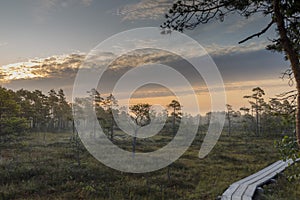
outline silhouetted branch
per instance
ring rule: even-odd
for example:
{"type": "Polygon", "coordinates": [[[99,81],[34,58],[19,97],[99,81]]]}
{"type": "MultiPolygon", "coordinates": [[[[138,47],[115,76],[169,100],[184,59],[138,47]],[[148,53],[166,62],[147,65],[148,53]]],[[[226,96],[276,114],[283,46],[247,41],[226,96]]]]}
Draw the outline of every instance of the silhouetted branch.
{"type": "Polygon", "coordinates": [[[259,37],[267,31],[274,23],[273,19],[267,26],[266,28],[265,28],[261,31],[250,36],[239,42],[239,44],[243,43],[255,37],[259,37]]]}
{"type": "Polygon", "coordinates": [[[292,103],[291,104],[295,105],[296,103],[297,98],[298,94],[297,90],[290,90],[292,91],[285,92],[275,96],[278,98],[273,98],[273,99],[282,101],[287,100],[288,100],[292,103]]]}
{"type": "Polygon", "coordinates": [[[294,77],[292,69],[287,69],[287,70],[283,72],[281,77],[279,78],[283,79],[288,78],[288,82],[289,86],[293,86],[294,82],[294,77]]]}

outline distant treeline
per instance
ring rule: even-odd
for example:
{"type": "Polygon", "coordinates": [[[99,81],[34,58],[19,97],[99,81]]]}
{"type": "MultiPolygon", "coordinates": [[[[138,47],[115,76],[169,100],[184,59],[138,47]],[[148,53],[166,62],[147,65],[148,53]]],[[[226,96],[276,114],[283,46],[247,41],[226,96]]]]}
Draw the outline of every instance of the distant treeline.
{"type": "MultiPolygon", "coordinates": [[[[65,93],[61,88],[57,92],[53,89],[49,91],[47,95],[38,90],[30,91],[22,89],[15,91],[0,86],[0,136],[7,135],[13,133],[20,133],[28,131],[47,132],[54,132],[71,131],[73,126],[72,108],[72,104],[66,101],[65,93]]],[[[234,132],[242,132],[255,135],[283,134],[292,133],[295,127],[295,96],[293,92],[288,92],[276,98],[272,98],[267,102],[264,98],[265,93],[261,88],[257,87],[252,90],[253,93],[243,97],[249,99],[249,107],[243,107],[236,111],[232,107],[231,105],[227,105],[226,118],[225,130],[229,135],[234,132]]],[[[88,92],[90,97],[84,98],[76,98],[74,104],[74,108],[78,113],[84,108],[90,107],[91,112],[95,109],[98,121],[107,134],[113,139],[114,129],[118,129],[112,113],[117,113],[122,114],[122,108],[118,108],[118,103],[112,94],[104,98],[97,90],[93,89],[88,92]]],[[[165,112],[169,114],[163,132],[176,134],[175,133],[180,123],[181,116],[189,117],[191,123],[197,122],[196,118],[200,118],[199,131],[204,133],[209,123],[211,115],[210,111],[204,116],[192,116],[187,113],[181,113],[181,105],[174,99],[166,108],[165,112]]],[[[135,120],[140,117],[144,119],[149,119],[148,114],[142,112],[149,112],[150,104],[139,105],[139,108],[148,108],[135,110],[133,105],[130,110],[139,114],[130,116],[135,120]]]]}
{"type": "Polygon", "coordinates": [[[47,96],[38,90],[30,91],[22,89],[17,91],[13,91],[0,86],[0,134],[4,135],[12,133],[20,133],[26,131],[46,131],[57,132],[64,131],[71,128],[72,122],[71,124],[72,118],[71,105],[66,100],[65,94],[62,89],[58,90],[57,92],[54,90],[50,90],[47,96]]]}

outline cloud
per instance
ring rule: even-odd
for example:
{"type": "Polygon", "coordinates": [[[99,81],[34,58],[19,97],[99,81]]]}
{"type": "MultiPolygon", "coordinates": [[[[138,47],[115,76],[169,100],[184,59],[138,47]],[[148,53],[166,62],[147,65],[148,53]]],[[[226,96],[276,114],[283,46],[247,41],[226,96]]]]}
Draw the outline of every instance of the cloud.
{"type": "MultiPolygon", "coordinates": [[[[227,92],[235,92],[246,91],[244,92],[243,92],[241,97],[243,97],[243,94],[251,93],[252,89],[258,86],[262,88],[289,88],[287,82],[279,80],[280,79],[266,79],[264,80],[246,81],[228,82],[224,84],[224,86],[227,92]]],[[[174,94],[167,88],[154,84],[150,84],[139,88],[132,96],[132,98],[146,98],[161,97],[174,96],[174,94]]],[[[204,82],[200,85],[194,86],[193,88],[196,94],[199,95],[204,95],[204,94],[208,95],[209,92],[207,87],[204,82]]],[[[189,95],[193,94],[190,89],[191,88],[178,88],[178,89],[177,93],[185,95],[189,95]]],[[[223,88],[223,86],[219,86],[213,89],[216,91],[221,91],[223,88]]]]}
{"type": "Polygon", "coordinates": [[[151,64],[158,63],[165,63],[180,59],[178,56],[173,54],[166,51],[159,50],[153,49],[146,49],[142,50],[134,51],[125,55],[123,55],[119,57],[112,63],[111,62],[110,69],[112,70],[116,70],[120,69],[124,67],[136,67],[138,66],[151,64]]]}
{"type": "MultiPolygon", "coordinates": [[[[281,58],[270,52],[262,50],[254,50],[258,48],[254,44],[247,49],[239,50],[239,47],[232,47],[216,45],[212,45],[211,52],[215,52],[215,61],[225,81],[225,85],[229,100],[229,104],[237,105],[237,109],[243,105],[247,105],[247,101],[241,97],[246,94],[250,94],[253,87],[259,86],[268,91],[268,95],[271,96],[287,90],[288,86],[287,82],[281,82],[276,73],[280,72],[281,58]]],[[[0,84],[11,89],[18,89],[23,88],[31,90],[38,89],[46,92],[54,88],[60,88],[64,89],[70,101],[74,79],[78,69],[86,58],[86,53],[77,54],[59,55],[55,55],[50,57],[33,59],[23,62],[2,66],[0,69],[0,84]]],[[[115,61],[110,64],[109,69],[103,75],[99,83],[99,88],[100,93],[105,95],[110,93],[114,85],[119,78],[129,70],[142,64],[159,63],[164,64],[173,68],[186,77],[190,82],[199,98],[200,105],[204,105],[205,112],[209,110],[206,105],[210,103],[207,89],[203,80],[197,73],[186,61],[167,52],[149,49],[149,50],[141,50],[125,55],[118,57],[115,61]]],[[[167,89],[153,84],[140,88],[132,97],[135,103],[140,101],[154,103],[163,101],[164,105],[174,98],[173,94],[167,89]]],[[[110,59],[116,56],[110,52],[102,52],[97,59],[97,55],[92,55],[92,60],[95,59],[100,66],[107,64],[110,59]]],[[[172,83],[178,93],[187,98],[191,95],[190,91],[180,85],[173,77],[166,75],[165,78],[172,81],[172,83]]]]}
{"type": "Polygon", "coordinates": [[[81,0],[81,3],[86,6],[90,6],[92,4],[93,0],[81,0]]]}
{"type": "Polygon", "coordinates": [[[168,10],[172,5],[174,1],[172,0],[143,0],[138,3],[134,4],[130,4],[123,7],[119,9],[117,14],[122,16],[122,19],[131,21],[132,20],[156,19],[161,18],[168,10]]]}
{"type": "MultiPolygon", "coordinates": [[[[85,53],[78,53],[63,55],[55,55],[50,57],[31,59],[25,62],[20,62],[2,66],[0,69],[0,84],[7,85],[13,85],[15,89],[19,82],[19,87],[24,87],[32,84],[32,88],[43,85],[43,87],[48,88],[61,83],[65,87],[71,88],[75,79],[78,70],[81,65],[83,71],[99,68],[108,67],[99,81],[99,91],[104,94],[110,93],[119,79],[132,68],[144,65],[159,63],[171,67],[187,78],[197,93],[201,93],[206,92],[204,81],[197,71],[184,59],[172,53],[171,47],[170,52],[154,49],[140,49],[118,57],[111,52],[95,52],[87,57],[85,53]],[[114,61],[110,63],[111,59],[115,59],[114,61]],[[81,64],[86,61],[84,65],[81,64]]],[[[214,44],[206,46],[206,48],[212,56],[225,82],[243,82],[251,80],[262,80],[275,78],[278,80],[279,75],[284,69],[285,64],[281,57],[262,49],[266,45],[263,43],[251,43],[251,45],[245,46],[238,46],[220,45],[214,44]]],[[[151,89],[143,90],[137,94],[136,98],[159,96],[170,95],[169,91],[150,88],[151,89]]],[[[232,90],[236,87],[248,88],[254,86],[255,82],[244,85],[240,84],[234,85],[230,85],[227,89],[232,90]]],[[[181,85],[167,74],[165,76],[166,80],[172,81],[173,86],[177,88],[181,85]]],[[[197,57],[191,48],[190,53],[193,59],[197,57]]],[[[179,90],[184,92],[184,88],[179,90]]]]}
{"type": "MultiPolygon", "coordinates": [[[[110,52],[99,52],[94,55],[89,55],[89,58],[86,62],[84,67],[105,67],[109,64],[109,68],[105,74],[108,80],[116,80],[129,70],[134,67],[145,65],[158,63],[165,64],[172,67],[181,73],[191,77],[197,83],[198,77],[193,74],[197,74],[187,62],[182,58],[172,53],[172,48],[177,48],[182,45],[176,43],[174,47],[170,47],[170,52],[154,49],[145,49],[131,52],[125,55],[118,56],[112,63],[108,63],[117,56],[110,52]]],[[[2,66],[0,70],[1,76],[0,82],[7,82],[20,79],[40,79],[52,77],[60,78],[66,76],[71,77],[75,77],[78,69],[84,60],[86,55],[82,53],[53,56],[46,58],[32,59],[25,62],[20,62],[2,66]]],[[[248,61],[251,56],[257,56],[255,52],[261,52],[258,54],[261,54],[267,43],[251,43],[247,45],[218,45],[216,44],[206,45],[205,48],[208,52],[215,60],[222,73],[227,74],[236,71],[246,70],[239,65],[248,66],[249,69],[259,68],[262,67],[257,59],[261,60],[264,58],[256,58],[258,64],[248,61]],[[251,66],[254,64],[258,66],[251,66]]],[[[185,55],[187,55],[191,58],[195,58],[202,55],[196,55],[194,49],[183,49],[185,55]]],[[[266,61],[264,64],[268,64],[266,61]]]]}
{"type": "Polygon", "coordinates": [[[66,76],[74,78],[80,66],[85,70],[89,70],[92,68],[102,68],[107,66],[108,68],[106,75],[111,76],[120,76],[133,67],[155,63],[164,63],[176,60],[176,56],[164,51],[152,50],[141,50],[139,51],[134,51],[125,55],[118,57],[110,64],[111,59],[116,57],[112,52],[102,52],[95,55],[89,55],[89,59],[85,60],[86,54],[82,53],[78,53],[63,55],[55,55],[50,57],[30,59],[27,61],[3,65],[0,69],[0,82],[8,82],[16,80],[33,79],[61,78],[66,76]]]}
{"type": "Polygon", "coordinates": [[[249,27],[254,24],[261,23],[264,17],[263,15],[255,15],[248,18],[243,18],[239,16],[237,16],[233,19],[230,19],[234,22],[230,24],[230,25],[226,27],[226,33],[233,33],[237,31],[239,31],[243,28],[247,26],[248,27],[249,27]]]}
{"type": "Polygon", "coordinates": [[[90,6],[92,4],[93,0],[39,0],[38,4],[40,8],[48,10],[51,9],[59,7],[66,7],[77,4],[81,4],[86,6],[90,6]]]}
{"type": "MultiPolygon", "coordinates": [[[[159,63],[169,65],[173,65],[174,68],[184,74],[185,73],[193,74],[196,72],[188,70],[191,67],[186,67],[184,71],[181,66],[188,66],[188,63],[178,56],[172,53],[172,48],[179,48],[183,45],[179,42],[178,44],[175,44],[169,47],[169,52],[161,50],[146,48],[142,50],[134,51],[116,58],[112,63],[107,63],[117,56],[110,52],[99,52],[94,55],[89,55],[89,59],[86,61],[93,63],[92,65],[86,64],[86,66],[93,67],[105,67],[109,64],[109,70],[106,72],[108,77],[112,76],[113,77],[118,78],[131,68],[144,65],[159,63]]],[[[66,74],[69,76],[74,77],[79,67],[85,59],[85,54],[75,53],[74,54],[53,56],[46,58],[32,59],[25,62],[20,62],[2,66],[0,70],[1,76],[1,82],[22,79],[31,79],[55,77],[62,77],[66,74]]],[[[216,44],[206,45],[205,48],[220,66],[226,65],[223,69],[227,69],[225,72],[239,69],[239,65],[247,63],[251,69],[256,67],[252,66],[253,62],[248,63],[247,58],[254,55],[255,51],[261,54],[267,43],[263,42],[260,43],[252,43],[245,45],[220,45],[216,44]],[[234,67],[227,67],[229,66],[236,66],[234,67]]],[[[191,58],[196,58],[203,55],[195,55],[196,50],[192,49],[182,49],[183,52],[191,58]]],[[[151,43],[151,41],[139,41],[142,42],[151,43]]],[[[258,60],[257,67],[261,67],[258,60]]],[[[261,60],[262,58],[256,58],[261,60]]]]}
{"type": "Polygon", "coordinates": [[[221,45],[215,44],[205,45],[204,47],[207,51],[210,54],[214,56],[220,56],[236,54],[251,52],[253,52],[265,49],[265,47],[270,43],[263,41],[265,42],[258,42],[260,43],[254,42],[243,45],[221,45]]]}
{"type": "Polygon", "coordinates": [[[36,0],[35,9],[33,13],[34,13],[34,17],[38,23],[44,23],[49,16],[48,15],[57,10],[62,9],[69,7],[73,5],[78,5],[89,6],[92,4],[93,0],[37,0],[39,1],[36,0]]]}
{"type": "Polygon", "coordinates": [[[71,55],[66,55],[54,56],[46,58],[34,59],[23,62],[15,63],[7,65],[2,66],[0,70],[1,77],[0,82],[9,82],[15,80],[30,79],[34,79],[54,77],[58,78],[66,75],[67,74],[70,76],[74,76],[78,68],[82,62],[86,55],[78,54],[69,54],[71,55]]]}
{"type": "MultiPolygon", "coordinates": [[[[165,49],[167,49],[171,52],[178,52],[182,55],[184,55],[190,58],[195,57],[203,56],[206,52],[213,56],[220,56],[238,54],[258,51],[263,50],[271,42],[265,41],[248,42],[247,44],[224,45],[215,43],[205,44],[198,44],[203,46],[206,51],[200,52],[203,54],[199,56],[199,46],[195,45],[195,41],[185,43],[181,40],[176,40],[176,36],[169,35],[165,35],[165,36],[154,39],[143,40],[137,39],[132,39],[124,41],[124,43],[127,43],[133,47],[131,48],[151,48],[156,49],[160,45],[164,45],[165,49]],[[172,40],[172,43],[168,42],[168,41],[172,40]]],[[[120,52],[125,52],[126,52],[127,48],[123,51],[120,46],[120,52]]],[[[119,47],[113,47],[117,49],[119,47]]]]}

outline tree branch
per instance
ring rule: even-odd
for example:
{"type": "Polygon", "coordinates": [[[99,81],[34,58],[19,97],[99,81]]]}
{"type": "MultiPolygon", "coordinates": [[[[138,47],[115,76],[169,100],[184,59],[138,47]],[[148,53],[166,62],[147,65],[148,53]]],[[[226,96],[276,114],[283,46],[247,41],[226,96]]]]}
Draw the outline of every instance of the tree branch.
{"type": "Polygon", "coordinates": [[[286,77],[288,80],[288,82],[289,86],[293,86],[294,82],[294,75],[292,69],[288,69],[283,72],[281,77],[280,77],[283,81],[286,77]]]}
{"type": "Polygon", "coordinates": [[[255,37],[259,37],[263,34],[274,24],[274,20],[272,20],[267,26],[266,28],[265,28],[261,31],[248,37],[243,40],[239,42],[239,44],[243,43],[255,37]]]}

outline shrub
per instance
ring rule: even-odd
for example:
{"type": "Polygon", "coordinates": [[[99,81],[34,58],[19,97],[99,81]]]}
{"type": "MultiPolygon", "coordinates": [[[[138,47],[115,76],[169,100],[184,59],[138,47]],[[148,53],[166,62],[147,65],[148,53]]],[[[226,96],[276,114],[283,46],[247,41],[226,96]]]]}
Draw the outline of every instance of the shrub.
{"type": "Polygon", "coordinates": [[[275,146],[279,151],[283,160],[287,160],[292,159],[294,162],[294,164],[290,167],[291,169],[287,175],[287,177],[289,181],[293,180],[298,179],[300,178],[300,169],[299,164],[295,161],[300,158],[300,151],[295,138],[294,137],[284,136],[281,141],[275,141],[275,146]]]}
{"type": "Polygon", "coordinates": [[[27,121],[25,118],[14,117],[11,117],[7,118],[1,118],[0,121],[1,127],[0,131],[0,135],[3,136],[11,134],[13,134],[17,133],[17,134],[25,132],[28,128],[27,121]]]}

